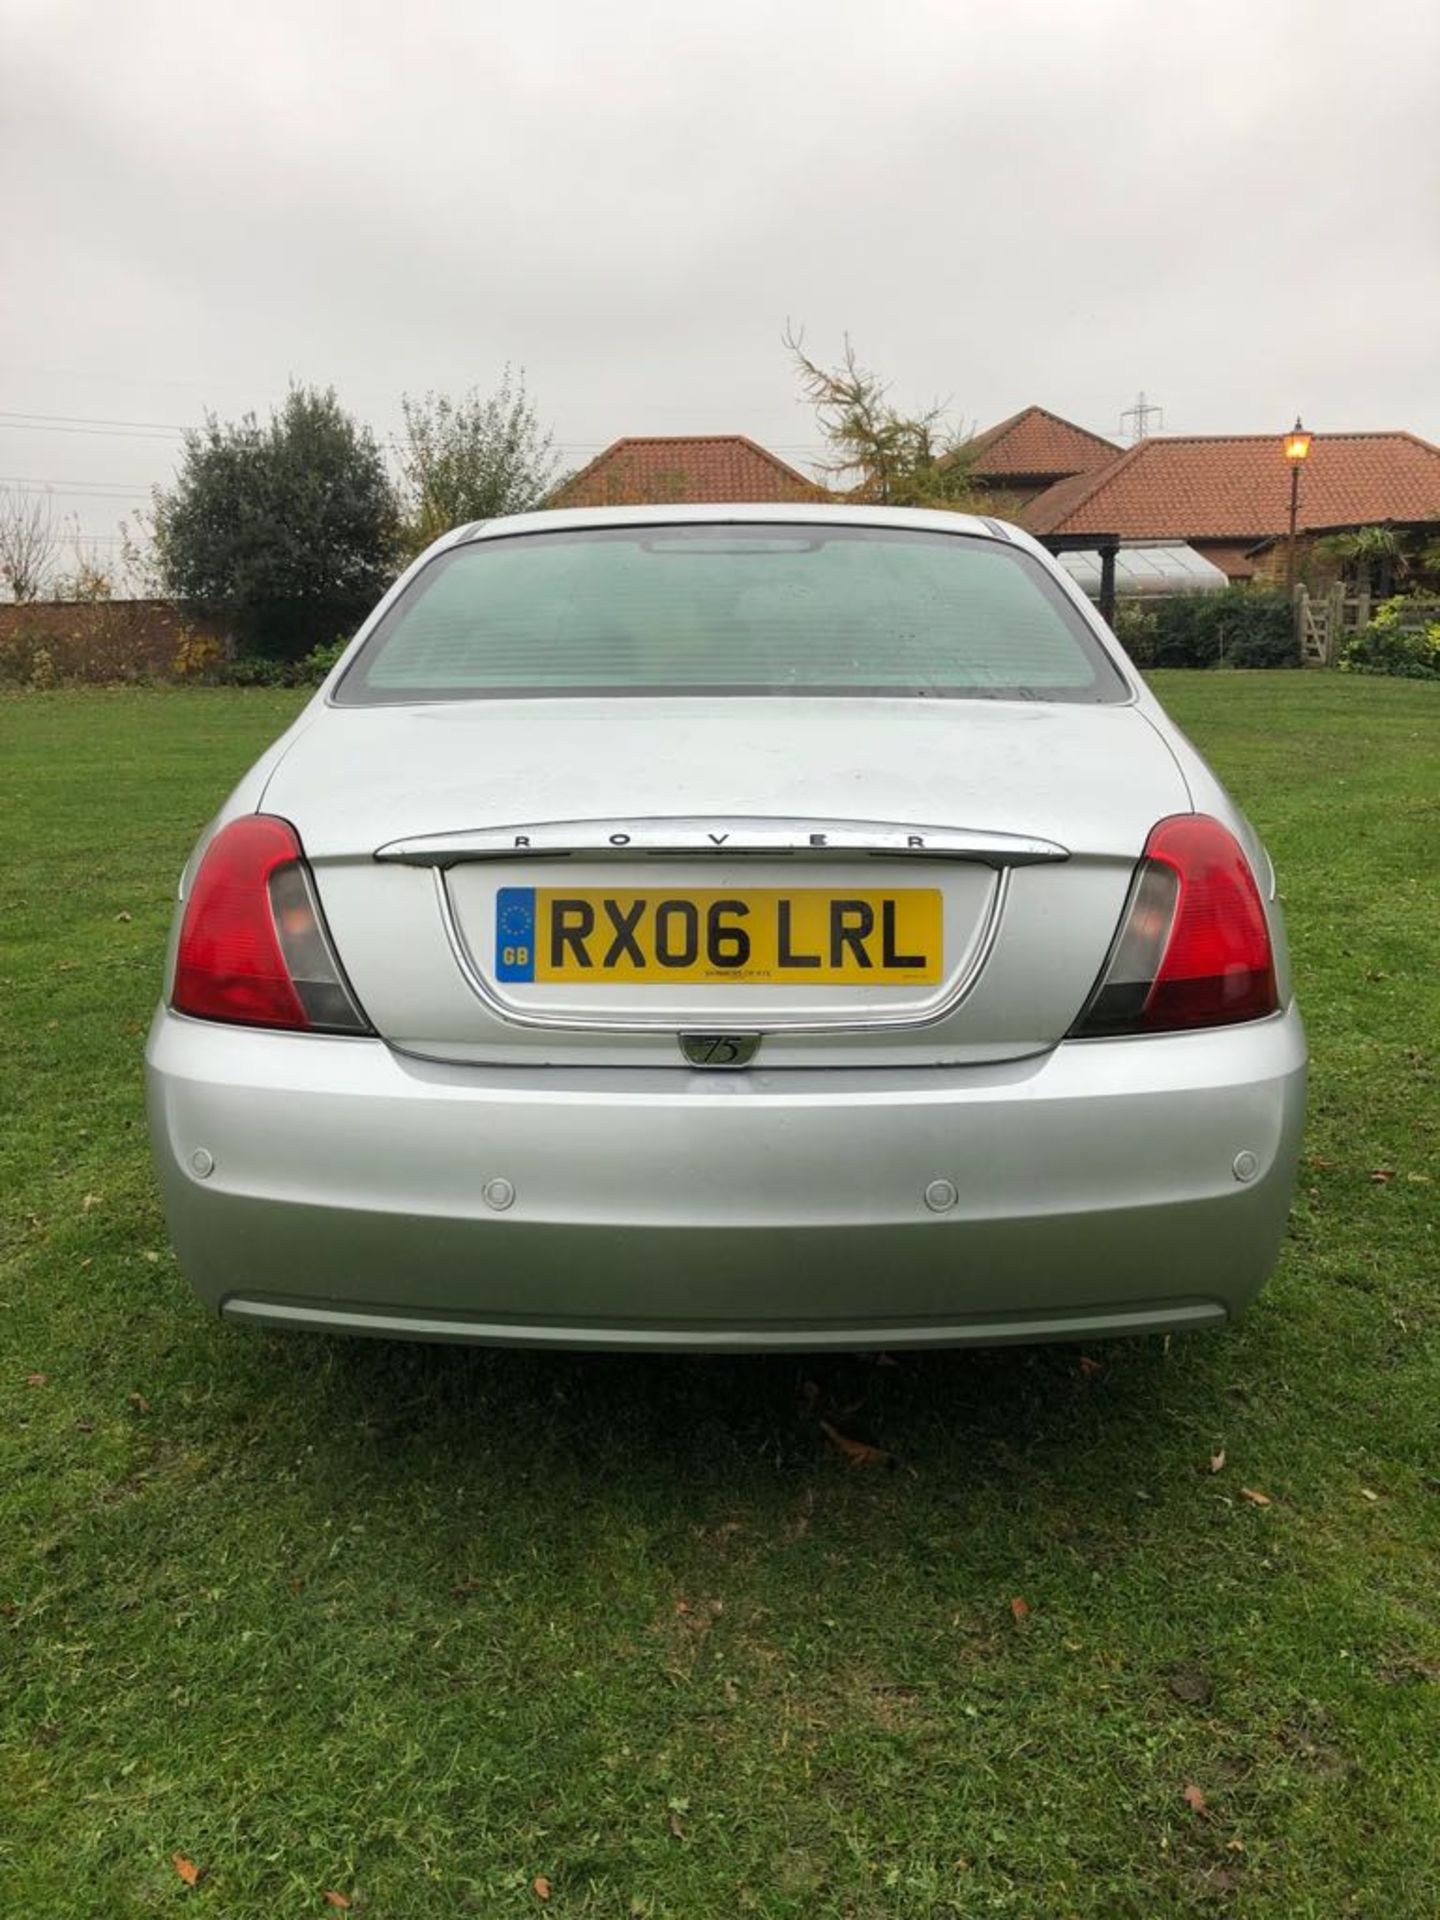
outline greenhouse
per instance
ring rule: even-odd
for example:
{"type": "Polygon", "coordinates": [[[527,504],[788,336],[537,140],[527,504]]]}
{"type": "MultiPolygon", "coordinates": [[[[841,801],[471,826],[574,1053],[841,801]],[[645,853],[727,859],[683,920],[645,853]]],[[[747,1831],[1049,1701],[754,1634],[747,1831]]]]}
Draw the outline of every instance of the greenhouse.
{"type": "MultiPolygon", "coordinates": [[[[1193,547],[1175,542],[1121,544],[1116,551],[1114,589],[1117,598],[1168,596],[1219,591],[1230,585],[1226,574],[1193,547]]],[[[1062,566],[1089,597],[1099,600],[1102,586],[1102,554],[1097,548],[1061,552],[1056,556],[1062,566]]]]}

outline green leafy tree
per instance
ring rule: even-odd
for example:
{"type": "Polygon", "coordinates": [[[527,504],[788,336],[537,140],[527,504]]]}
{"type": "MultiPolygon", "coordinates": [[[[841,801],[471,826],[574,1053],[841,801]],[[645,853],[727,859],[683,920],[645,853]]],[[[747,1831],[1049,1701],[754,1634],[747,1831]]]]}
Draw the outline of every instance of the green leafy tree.
{"type": "Polygon", "coordinates": [[[475,388],[457,399],[435,393],[403,398],[404,431],[399,460],[402,479],[403,541],[407,554],[417,553],[448,529],[469,522],[533,509],[543,504],[553,487],[558,465],[550,432],[542,428],[526,390],[523,375],[506,368],[496,392],[485,398],[475,388]]]}
{"type": "Polygon", "coordinates": [[[972,478],[973,456],[964,435],[946,422],[944,407],[938,403],[915,413],[902,413],[891,403],[889,383],[860,363],[850,338],[845,336],[843,358],[837,366],[825,368],[806,353],[802,335],[787,327],[783,339],[831,454],[820,466],[846,496],[859,502],[958,510],[994,510],[995,502],[972,478]]]}
{"type": "Polygon", "coordinates": [[[208,416],[204,429],[188,434],[174,487],[156,490],[151,531],[158,574],[166,592],[224,626],[240,650],[293,659],[357,622],[387,583],[397,558],[397,508],[383,456],[371,433],[343,410],[334,392],[296,386],[264,426],[252,414],[231,425],[208,416]]]}

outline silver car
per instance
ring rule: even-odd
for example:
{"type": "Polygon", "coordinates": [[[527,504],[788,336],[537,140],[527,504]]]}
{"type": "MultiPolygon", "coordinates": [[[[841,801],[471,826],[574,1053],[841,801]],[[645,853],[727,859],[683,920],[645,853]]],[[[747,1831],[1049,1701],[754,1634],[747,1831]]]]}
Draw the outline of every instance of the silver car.
{"type": "Polygon", "coordinates": [[[867,507],[719,507],[557,511],[465,526],[438,542],[394,585],[300,717],[245,776],[204,834],[183,877],[167,978],[146,1053],[152,1136],[170,1229],[184,1269],[212,1308],[250,1324],[478,1342],[644,1349],[871,1348],[1086,1337],[1223,1323],[1254,1297],[1276,1258],[1298,1161],[1307,1063],[1270,864],[1253,831],[1067,577],[1025,533],[994,520],[867,507]]]}

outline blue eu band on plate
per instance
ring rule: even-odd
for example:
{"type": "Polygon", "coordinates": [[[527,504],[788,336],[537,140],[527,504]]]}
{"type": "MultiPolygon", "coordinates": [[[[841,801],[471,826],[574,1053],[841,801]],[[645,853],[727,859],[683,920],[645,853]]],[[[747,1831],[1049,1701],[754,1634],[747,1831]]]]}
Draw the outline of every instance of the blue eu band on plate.
{"type": "Polygon", "coordinates": [[[502,983],[585,982],[615,984],[899,985],[934,984],[942,977],[943,907],[939,888],[844,892],[822,888],[659,891],[504,887],[496,899],[495,978],[502,983]]]}

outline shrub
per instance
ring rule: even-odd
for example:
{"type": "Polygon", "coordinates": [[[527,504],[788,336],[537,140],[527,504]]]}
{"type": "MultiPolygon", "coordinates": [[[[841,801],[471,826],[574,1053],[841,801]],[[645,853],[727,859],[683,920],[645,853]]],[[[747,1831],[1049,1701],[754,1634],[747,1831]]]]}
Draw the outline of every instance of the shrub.
{"type": "Polygon", "coordinates": [[[62,686],[166,682],[273,687],[320,685],[348,644],[348,636],[332,639],[291,661],[260,653],[231,654],[218,634],[191,625],[168,602],[100,602],[79,604],[29,603],[21,607],[0,605],[0,684],[39,689],[62,686]]]}
{"type": "Polygon", "coordinates": [[[101,602],[87,603],[30,603],[22,607],[0,606],[0,680],[13,684],[86,685],[145,682],[172,677],[184,630],[173,608],[151,602],[101,602]]]}
{"type": "Polygon", "coordinates": [[[1123,648],[1133,663],[1142,668],[1153,664],[1159,629],[1158,615],[1154,607],[1148,607],[1138,600],[1128,599],[1117,602],[1113,629],[1123,648]]]}
{"type": "Polygon", "coordinates": [[[258,654],[242,654],[225,660],[215,676],[220,683],[228,686],[278,688],[293,685],[297,663],[258,654]]]}
{"type": "Polygon", "coordinates": [[[0,635],[0,684],[29,685],[38,641],[27,629],[19,628],[0,635]]]}
{"type": "Polygon", "coordinates": [[[298,665],[297,684],[308,685],[319,685],[328,675],[349,643],[349,636],[342,636],[329,643],[315,646],[298,665]]]}
{"type": "Polygon", "coordinates": [[[315,647],[299,660],[284,660],[261,654],[244,653],[222,662],[216,676],[223,684],[242,687],[295,687],[318,686],[327,676],[350,641],[347,635],[315,647]]]}
{"type": "Polygon", "coordinates": [[[221,677],[225,662],[224,648],[215,637],[184,628],[171,663],[171,676],[179,682],[211,682],[221,677]]]}
{"type": "Polygon", "coordinates": [[[1406,596],[1396,596],[1380,604],[1368,625],[1358,630],[1345,645],[1339,663],[1342,671],[1422,679],[1440,679],[1440,608],[1433,603],[1417,602],[1406,596]]]}
{"type": "Polygon", "coordinates": [[[1117,610],[1116,633],[1132,658],[1140,667],[1185,668],[1283,668],[1299,666],[1293,610],[1286,594],[1239,585],[1213,593],[1157,598],[1148,603],[1122,602],[1117,610]]]}

